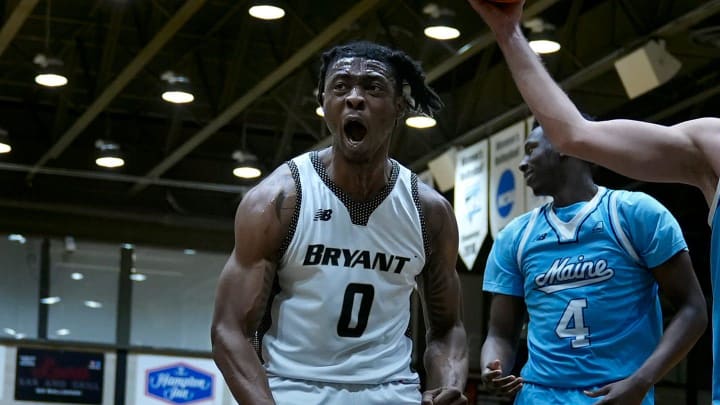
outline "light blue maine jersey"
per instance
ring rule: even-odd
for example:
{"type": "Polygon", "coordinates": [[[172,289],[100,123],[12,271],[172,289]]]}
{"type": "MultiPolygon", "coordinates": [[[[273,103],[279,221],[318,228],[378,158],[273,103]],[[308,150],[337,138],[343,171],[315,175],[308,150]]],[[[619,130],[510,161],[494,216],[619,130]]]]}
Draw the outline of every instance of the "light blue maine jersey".
{"type": "Polygon", "coordinates": [[[720,346],[720,311],[720,215],[718,211],[720,195],[720,182],[719,182],[709,214],[709,222],[712,229],[711,246],[711,279],[713,295],[712,322],[713,350],[712,398],[713,405],[720,405],[720,346]]]}
{"type": "Polygon", "coordinates": [[[484,290],[496,293],[524,297],[529,314],[528,337],[529,358],[521,373],[527,382],[545,386],[570,389],[596,387],[630,376],[656,348],[662,333],[662,317],[658,296],[658,287],[651,271],[687,247],[677,221],[659,202],[644,193],[612,190],[600,187],[592,200],[556,209],[549,203],[514,220],[498,235],[488,259],[484,281],[484,290]]]}

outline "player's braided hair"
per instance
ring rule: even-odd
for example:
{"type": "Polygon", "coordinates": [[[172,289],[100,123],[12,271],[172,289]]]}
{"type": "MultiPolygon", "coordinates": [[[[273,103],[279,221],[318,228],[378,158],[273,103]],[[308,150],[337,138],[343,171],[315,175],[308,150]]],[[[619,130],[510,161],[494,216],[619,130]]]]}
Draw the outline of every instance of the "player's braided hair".
{"type": "Polygon", "coordinates": [[[397,86],[396,90],[404,95],[410,109],[414,112],[423,113],[431,116],[443,107],[443,103],[439,96],[425,83],[425,75],[419,63],[411,58],[404,52],[366,41],[359,41],[337,46],[323,53],[321,58],[322,62],[319,77],[317,98],[319,103],[323,105],[323,94],[327,70],[336,60],[346,57],[361,57],[380,61],[389,65],[392,69],[397,86]],[[409,94],[403,90],[406,85],[409,89],[409,94]]]}

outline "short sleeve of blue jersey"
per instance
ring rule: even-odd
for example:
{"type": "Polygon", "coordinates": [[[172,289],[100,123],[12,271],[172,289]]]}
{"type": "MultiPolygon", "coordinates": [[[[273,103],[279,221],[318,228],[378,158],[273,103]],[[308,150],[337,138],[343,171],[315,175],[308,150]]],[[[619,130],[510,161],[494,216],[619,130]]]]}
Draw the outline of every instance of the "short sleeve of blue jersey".
{"type": "Polygon", "coordinates": [[[620,193],[617,197],[617,204],[621,225],[638,255],[646,266],[651,269],[660,266],[680,251],[688,249],[678,222],[666,208],[651,196],[641,192],[614,191],[620,193]]]}
{"type": "Polygon", "coordinates": [[[524,296],[524,286],[523,277],[519,268],[516,257],[519,241],[529,217],[526,215],[516,219],[511,222],[497,235],[490,252],[486,265],[483,282],[483,290],[489,292],[515,296],[524,296]]]}

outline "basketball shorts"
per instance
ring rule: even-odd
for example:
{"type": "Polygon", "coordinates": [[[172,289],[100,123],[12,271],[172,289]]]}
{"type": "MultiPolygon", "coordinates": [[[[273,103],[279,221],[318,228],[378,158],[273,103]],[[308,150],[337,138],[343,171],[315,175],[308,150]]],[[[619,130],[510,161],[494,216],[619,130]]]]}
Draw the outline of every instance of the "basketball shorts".
{"type": "Polygon", "coordinates": [[[421,394],[419,390],[419,384],[394,382],[374,385],[356,384],[341,384],[284,378],[276,376],[268,376],[269,383],[276,405],[386,405],[390,404],[397,405],[419,405],[421,401],[421,394]]]}
{"type": "MultiPolygon", "coordinates": [[[[514,405],[565,405],[569,404],[576,405],[589,405],[597,403],[603,397],[593,398],[589,397],[583,393],[583,389],[566,389],[549,387],[524,382],[521,390],[515,398],[514,405]]],[[[651,388],[643,400],[642,405],[654,405],[654,388],[651,388]]]]}

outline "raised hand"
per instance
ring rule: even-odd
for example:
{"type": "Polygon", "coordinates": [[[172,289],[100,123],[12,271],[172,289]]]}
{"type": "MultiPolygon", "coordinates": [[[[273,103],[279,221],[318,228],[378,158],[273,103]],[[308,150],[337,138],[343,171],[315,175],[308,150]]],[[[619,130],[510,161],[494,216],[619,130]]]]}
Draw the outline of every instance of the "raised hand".
{"type": "Polygon", "coordinates": [[[496,35],[508,35],[513,32],[520,22],[522,15],[522,11],[525,0],[520,0],[513,2],[495,2],[488,0],[467,0],[473,9],[480,15],[496,35]]]}

